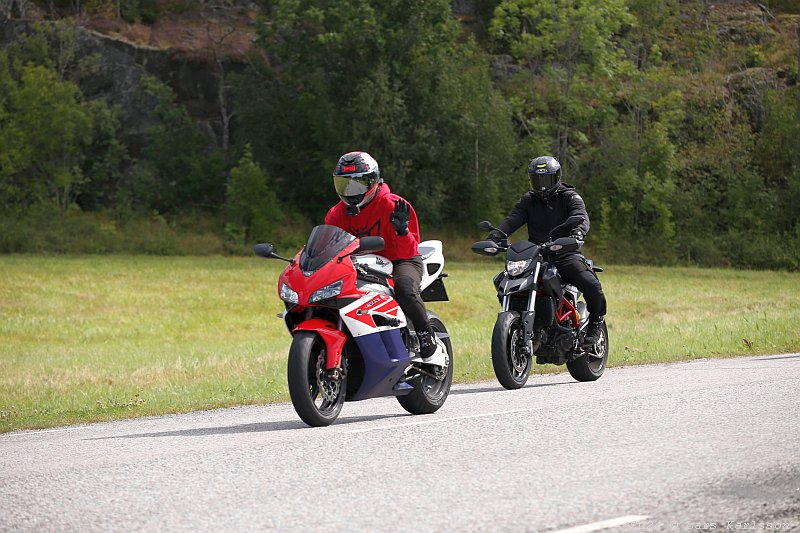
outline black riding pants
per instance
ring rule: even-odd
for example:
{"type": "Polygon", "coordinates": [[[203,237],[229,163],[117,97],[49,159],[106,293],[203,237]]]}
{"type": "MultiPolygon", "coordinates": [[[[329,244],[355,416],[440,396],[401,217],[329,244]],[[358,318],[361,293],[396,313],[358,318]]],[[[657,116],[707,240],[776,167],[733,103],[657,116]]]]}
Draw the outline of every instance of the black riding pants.
{"type": "Polygon", "coordinates": [[[397,260],[393,262],[394,268],[393,273],[395,297],[404,313],[412,323],[416,332],[428,331],[430,324],[425,306],[420,294],[420,286],[423,275],[423,264],[421,256],[406,260],[397,260]]]}
{"type": "Polygon", "coordinates": [[[607,309],[606,299],[601,284],[596,275],[588,266],[581,255],[577,254],[571,254],[553,261],[557,269],[563,280],[575,286],[578,290],[582,292],[586,301],[587,307],[591,318],[596,318],[605,316],[607,309]]]}

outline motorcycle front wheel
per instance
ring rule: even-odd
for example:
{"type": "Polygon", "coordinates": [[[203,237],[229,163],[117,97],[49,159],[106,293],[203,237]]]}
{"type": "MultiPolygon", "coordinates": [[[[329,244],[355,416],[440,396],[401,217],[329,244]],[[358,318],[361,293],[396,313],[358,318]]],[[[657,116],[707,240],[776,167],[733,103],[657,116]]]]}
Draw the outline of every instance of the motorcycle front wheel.
{"type": "Polygon", "coordinates": [[[346,391],[346,378],[334,380],[325,372],[326,352],[325,344],[317,334],[309,331],[301,331],[294,336],[289,354],[287,372],[289,392],[293,406],[300,418],[309,425],[315,427],[327,426],[336,420],[344,402],[346,391]]]}
{"type": "MultiPolygon", "coordinates": [[[[449,336],[441,339],[445,346],[449,357],[449,365],[440,379],[428,374],[422,374],[415,382],[413,391],[404,396],[398,396],[397,400],[404,409],[412,414],[429,414],[438,410],[444,403],[450,391],[453,375],[453,352],[449,336]]],[[[429,312],[430,323],[436,333],[448,333],[442,321],[434,315],[429,312]]]]}
{"type": "Polygon", "coordinates": [[[600,338],[597,344],[586,349],[586,353],[580,357],[572,361],[566,363],[569,372],[575,380],[582,382],[595,381],[602,375],[606,366],[609,352],[608,328],[604,322],[603,324],[600,338]]]}
{"type": "Polygon", "coordinates": [[[518,389],[525,385],[529,377],[532,363],[532,356],[520,353],[521,341],[523,337],[523,328],[518,312],[509,311],[500,313],[497,320],[493,331],[491,347],[493,368],[497,379],[504,388],[511,390],[518,389]]]}

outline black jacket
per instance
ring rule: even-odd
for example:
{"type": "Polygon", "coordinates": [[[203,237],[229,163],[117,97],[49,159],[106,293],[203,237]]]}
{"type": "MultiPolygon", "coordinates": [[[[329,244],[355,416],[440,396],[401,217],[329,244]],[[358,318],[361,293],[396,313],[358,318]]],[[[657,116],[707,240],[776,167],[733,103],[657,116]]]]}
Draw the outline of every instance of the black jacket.
{"type": "Polygon", "coordinates": [[[528,227],[528,240],[535,243],[542,243],[549,240],[552,229],[563,223],[571,216],[576,215],[583,218],[583,222],[573,230],[573,234],[580,232],[582,238],[589,230],[590,224],[584,201],[571,185],[561,184],[548,198],[544,199],[531,192],[525,193],[509,214],[499,226],[500,230],[509,235],[526,223],[528,227]]]}

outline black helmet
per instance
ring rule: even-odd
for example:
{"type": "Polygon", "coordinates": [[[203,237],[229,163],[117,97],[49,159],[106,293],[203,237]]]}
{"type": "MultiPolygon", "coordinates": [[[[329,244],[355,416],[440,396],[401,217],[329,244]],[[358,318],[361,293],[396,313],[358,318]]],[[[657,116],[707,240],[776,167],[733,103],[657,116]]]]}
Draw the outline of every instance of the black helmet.
{"type": "Polygon", "coordinates": [[[354,151],[341,156],[335,168],[333,175],[335,189],[341,200],[348,205],[348,213],[355,214],[372,200],[377,193],[379,185],[382,181],[377,161],[372,156],[365,152],[354,151]]]}
{"type": "Polygon", "coordinates": [[[530,179],[531,189],[534,193],[542,197],[548,197],[553,193],[561,182],[562,172],[560,163],[553,156],[540,156],[531,161],[527,171],[530,179]]]}

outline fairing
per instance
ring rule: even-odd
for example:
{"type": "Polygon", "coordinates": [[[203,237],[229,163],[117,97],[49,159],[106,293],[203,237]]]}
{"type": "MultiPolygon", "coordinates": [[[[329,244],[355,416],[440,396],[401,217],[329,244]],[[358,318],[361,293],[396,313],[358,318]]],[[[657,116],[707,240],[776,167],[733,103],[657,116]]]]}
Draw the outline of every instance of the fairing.
{"type": "Polygon", "coordinates": [[[313,318],[303,322],[295,328],[294,332],[301,331],[310,331],[318,333],[325,344],[327,356],[326,361],[326,369],[331,370],[340,366],[342,353],[343,348],[347,339],[345,334],[336,327],[332,322],[318,318],[313,318]]]}

